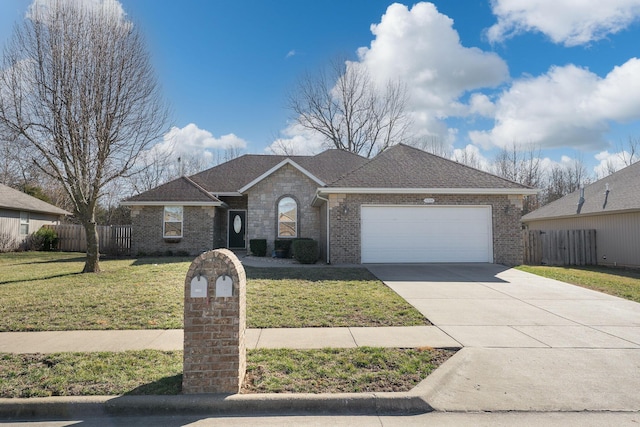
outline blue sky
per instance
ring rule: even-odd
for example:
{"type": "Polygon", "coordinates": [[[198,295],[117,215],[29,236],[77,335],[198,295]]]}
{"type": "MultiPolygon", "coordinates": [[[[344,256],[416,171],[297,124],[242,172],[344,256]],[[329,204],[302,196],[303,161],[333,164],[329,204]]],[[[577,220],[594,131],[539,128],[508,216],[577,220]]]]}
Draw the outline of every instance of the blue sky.
{"type": "MultiPolygon", "coordinates": [[[[247,153],[269,153],[269,146],[278,139],[294,145],[299,152],[318,152],[322,142],[291,125],[290,113],[285,109],[287,93],[302,73],[316,70],[340,55],[367,65],[376,79],[402,78],[410,90],[414,134],[421,137],[436,137],[455,150],[468,150],[489,162],[499,148],[515,143],[538,146],[547,164],[567,162],[570,157],[581,156],[593,174],[601,162],[617,159],[618,146],[631,137],[640,138],[640,59],[640,0],[550,0],[468,0],[398,3],[376,0],[243,0],[196,0],[186,1],[120,0],[128,19],[139,25],[146,38],[159,81],[172,108],[173,128],[166,139],[172,138],[183,152],[198,155],[232,144],[247,153]]],[[[0,43],[9,38],[14,23],[22,19],[31,0],[3,0],[0,4],[0,43]]]]}

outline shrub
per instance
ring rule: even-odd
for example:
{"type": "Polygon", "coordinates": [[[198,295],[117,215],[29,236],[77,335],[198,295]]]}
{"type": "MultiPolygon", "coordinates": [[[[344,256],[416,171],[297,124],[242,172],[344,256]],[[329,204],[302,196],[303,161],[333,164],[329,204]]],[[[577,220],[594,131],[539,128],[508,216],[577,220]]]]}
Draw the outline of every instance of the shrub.
{"type": "Polygon", "coordinates": [[[41,227],[38,231],[34,233],[34,245],[38,250],[47,251],[53,251],[57,249],[58,241],[58,237],[56,232],[53,228],[41,227]]]}
{"type": "Polygon", "coordinates": [[[296,248],[295,242],[301,240],[307,240],[305,241],[314,240],[311,238],[296,238],[292,240],[291,251],[291,255],[295,260],[295,246],[296,248]]]}
{"type": "Polygon", "coordinates": [[[250,252],[255,256],[262,257],[266,256],[267,248],[267,240],[265,239],[251,239],[250,242],[250,252]]]}
{"type": "Polygon", "coordinates": [[[293,251],[295,255],[295,259],[302,264],[313,264],[318,260],[319,254],[318,242],[314,240],[300,239],[293,242],[293,251]]]}
{"type": "Polygon", "coordinates": [[[17,250],[19,245],[14,237],[10,234],[6,232],[2,232],[0,235],[0,253],[13,251],[17,250]]]}
{"type": "Polygon", "coordinates": [[[274,242],[274,247],[276,251],[280,250],[284,252],[284,257],[287,258],[289,257],[291,247],[292,243],[292,239],[276,239],[274,242]]]}

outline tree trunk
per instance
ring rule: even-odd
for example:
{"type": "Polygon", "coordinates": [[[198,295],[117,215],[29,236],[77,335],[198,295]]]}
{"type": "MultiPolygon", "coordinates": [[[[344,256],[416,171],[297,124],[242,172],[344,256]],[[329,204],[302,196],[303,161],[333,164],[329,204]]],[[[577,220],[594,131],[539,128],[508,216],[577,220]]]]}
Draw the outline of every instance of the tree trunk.
{"type": "Polygon", "coordinates": [[[95,221],[88,221],[82,224],[85,228],[87,244],[87,256],[83,272],[84,273],[100,272],[99,259],[99,241],[97,229],[95,221]]]}

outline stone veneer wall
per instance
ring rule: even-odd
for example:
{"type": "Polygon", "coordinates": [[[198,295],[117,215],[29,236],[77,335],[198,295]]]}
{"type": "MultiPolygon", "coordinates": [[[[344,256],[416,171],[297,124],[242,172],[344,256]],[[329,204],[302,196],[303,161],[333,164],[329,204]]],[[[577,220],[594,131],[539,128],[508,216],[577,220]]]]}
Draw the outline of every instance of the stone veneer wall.
{"type": "Polygon", "coordinates": [[[163,218],[164,206],[132,206],[132,245],[131,252],[134,257],[143,253],[147,255],[156,254],[163,254],[170,250],[175,254],[179,251],[186,252],[192,255],[198,255],[213,248],[216,228],[214,222],[216,214],[225,214],[221,209],[216,211],[217,207],[183,206],[183,236],[179,242],[168,242],[163,237],[163,218]]]}
{"type": "Polygon", "coordinates": [[[522,205],[522,200],[520,196],[497,195],[453,195],[431,194],[378,195],[374,194],[333,194],[329,196],[330,218],[330,258],[332,264],[355,263],[361,263],[361,229],[360,206],[368,204],[409,205],[425,206],[423,201],[426,197],[435,199],[434,205],[492,205],[493,235],[493,249],[494,263],[512,266],[522,264],[523,258],[523,248],[521,226],[520,222],[522,205]]]}
{"type": "Polygon", "coordinates": [[[248,191],[248,212],[247,217],[248,229],[247,245],[251,239],[267,239],[267,255],[274,251],[274,241],[277,236],[276,232],[277,224],[277,203],[284,196],[291,196],[298,202],[298,237],[312,238],[316,240],[320,240],[320,208],[311,206],[318,184],[313,181],[292,166],[287,164],[257,184],[248,191]]]}

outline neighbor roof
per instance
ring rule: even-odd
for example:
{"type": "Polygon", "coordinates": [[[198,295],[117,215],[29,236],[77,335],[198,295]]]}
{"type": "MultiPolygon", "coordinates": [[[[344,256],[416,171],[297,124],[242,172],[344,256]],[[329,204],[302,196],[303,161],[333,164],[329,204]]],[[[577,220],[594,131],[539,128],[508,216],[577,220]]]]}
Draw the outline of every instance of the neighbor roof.
{"type": "Polygon", "coordinates": [[[581,190],[577,190],[522,217],[523,222],[541,219],[565,217],[573,217],[598,214],[605,214],[636,210],[640,210],[640,161],[584,187],[584,203],[579,207],[581,190]]]}
{"type": "Polygon", "coordinates": [[[509,189],[531,191],[531,187],[507,180],[483,171],[444,158],[404,144],[399,144],[391,147],[343,177],[331,183],[328,187],[349,188],[426,189],[509,189]]]}
{"type": "Polygon", "coordinates": [[[0,183],[0,208],[23,211],[36,212],[60,215],[72,215],[71,213],[27,194],[4,185],[0,183]]]}

